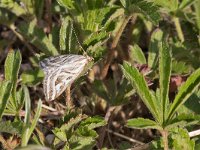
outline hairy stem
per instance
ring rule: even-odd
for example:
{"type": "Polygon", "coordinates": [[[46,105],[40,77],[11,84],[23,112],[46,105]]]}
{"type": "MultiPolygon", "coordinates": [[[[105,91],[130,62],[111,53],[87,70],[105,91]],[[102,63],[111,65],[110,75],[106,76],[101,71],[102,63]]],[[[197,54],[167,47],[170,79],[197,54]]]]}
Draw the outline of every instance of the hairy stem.
{"type": "Polygon", "coordinates": [[[169,150],[168,143],[168,131],[165,130],[161,131],[161,132],[163,139],[164,146],[164,150],[169,150]]]}
{"type": "Polygon", "coordinates": [[[122,24],[119,29],[118,32],[117,32],[115,37],[111,45],[111,47],[109,53],[108,53],[106,61],[103,70],[102,68],[101,77],[99,78],[104,79],[106,77],[109,67],[112,61],[114,56],[114,52],[116,48],[120,38],[126,26],[130,19],[131,19],[132,15],[125,17],[122,23],[122,24]]]}
{"type": "Polygon", "coordinates": [[[182,43],[183,41],[184,43],[184,35],[181,27],[179,18],[175,17],[173,17],[173,21],[175,25],[175,26],[178,36],[182,43]]]}

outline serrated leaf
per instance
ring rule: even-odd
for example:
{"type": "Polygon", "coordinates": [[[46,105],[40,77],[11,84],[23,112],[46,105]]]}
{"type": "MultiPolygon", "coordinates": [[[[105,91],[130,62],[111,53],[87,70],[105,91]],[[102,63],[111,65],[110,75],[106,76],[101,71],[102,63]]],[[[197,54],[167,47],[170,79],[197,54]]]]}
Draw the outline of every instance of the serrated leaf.
{"type": "Polygon", "coordinates": [[[121,66],[123,73],[127,79],[131,82],[132,86],[136,88],[137,92],[142,100],[154,117],[158,122],[158,116],[159,116],[156,104],[156,100],[154,98],[151,94],[150,89],[148,87],[146,82],[144,78],[135,67],[132,67],[129,63],[125,62],[124,61],[123,66],[121,66]]]}
{"type": "Polygon", "coordinates": [[[90,137],[97,138],[98,134],[97,135],[96,131],[93,130],[88,128],[87,126],[79,126],[78,129],[77,128],[74,134],[76,134],[78,136],[90,137]]]}
{"type": "Polygon", "coordinates": [[[153,69],[157,69],[156,68],[158,61],[158,55],[160,50],[159,49],[161,48],[159,43],[161,42],[158,42],[162,40],[163,32],[159,29],[157,29],[152,33],[149,46],[148,57],[148,66],[153,69]]]}
{"type": "Polygon", "coordinates": [[[153,129],[159,129],[157,130],[163,129],[154,121],[149,119],[139,118],[135,118],[133,119],[129,119],[126,125],[129,127],[139,129],[146,129],[150,128],[153,129]]]}
{"type": "Polygon", "coordinates": [[[71,137],[69,141],[70,143],[70,149],[77,150],[88,150],[92,149],[95,145],[96,141],[95,143],[95,138],[91,137],[86,137],[82,136],[84,137],[79,137],[75,135],[71,137]]]}
{"type": "Polygon", "coordinates": [[[130,6],[129,5],[128,10],[131,14],[134,13],[142,13],[146,19],[150,20],[154,25],[157,25],[159,22],[161,18],[160,15],[158,5],[157,7],[154,3],[144,0],[132,0],[130,6]]]}
{"type": "Polygon", "coordinates": [[[39,83],[43,80],[44,74],[42,70],[38,68],[34,70],[29,70],[22,73],[21,77],[22,81],[22,83],[27,84],[31,86],[35,85],[39,83]]]}
{"type": "Polygon", "coordinates": [[[60,47],[60,51],[66,51],[66,49],[67,47],[66,48],[67,43],[65,42],[68,42],[68,48],[70,51],[71,47],[71,43],[72,33],[72,28],[73,27],[69,28],[70,24],[70,19],[71,18],[67,17],[62,20],[62,24],[60,29],[60,33],[59,40],[60,38],[59,43],[60,47]],[[68,36],[70,37],[67,38],[67,36],[68,36]],[[68,38],[68,41],[67,40],[68,38]]]}
{"type": "Polygon", "coordinates": [[[189,7],[192,3],[196,1],[197,0],[185,0],[181,1],[179,5],[179,9],[181,10],[187,7],[189,7]]]}
{"type": "Polygon", "coordinates": [[[142,50],[136,43],[134,46],[131,46],[130,44],[129,49],[131,50],[130,55],[131,60],[134,61],[135,61],[140,64],[146,64],[146,59],[142,50]]]}
{"type": "Polygon", "coordinates": [[[172,129],[173,131],[173,128],[178,126],[179,127],[183,128],[187,126],[190,126],[196,124],[200,122],[200,115],[195,115],[191,113],[186,113],[188,114],[180,114],[176,116],[177,117],[169,121],[168,124],[165,128],[165,129],[170,130],[172,129]]]}
{"type": "Polygon", "coordinates": [[[0,133],[7,133],[15,135],[14,134],[20,135],[21,133],[21,131],[20,131],[22,127],[22,126],[21,122],[16,122],[4,121],[0,121],[0,133]]]}
{"type": "Polygon", "coordinates": [[[21,63],[22,57],[21,59],[21,54],[19,50],[15,51],[10,51],[7,56],[4,67],[5,67],[5,79],[8,80],[12,81],[12,93],[10,102],[13,107],[17,108],[16,95],[16,91],[18,75],[21,63]]]}
{"type": "Polygon", "coordinates": [[[88,129],[92,129],[102,126],[106,125],[106,122],[103,117],[95,116],[93,117],[89,117],[85,120],[81,122],[80,126],[87,126],[88,129]]]}
{"type": "Polygon", "coordinates": [[[169,101],[168,94],[169,90],[169,86],[171,73],[171,50],[168,45],[164,42],[163,42],[159,44],[161,44],[161,48],[159,52],[159,71],[160,79],[159,77],[160,88],[160,92],[161,92],[160,96],[162,105],[163,115],[163,120],[164,122],[166,118],[169,101]]]}
{"type": "Polygon", "coordinates": [[[19,29],[21,33],[22,34],[35,46],[43,52],[48,56],[54,55],[58,55],[58,52],[54,45],[53,46],[52,42],[46,35],[43,31],[43,30],[37,27],[35,21],[33,21],[29,23],[23,23],[19,25],[19,29]]]}
{"type": "Polygon", "coordinates": [[[200,69],[198,69],[193,73],[192,73],[185,83],[181,86],[178,93],[175,98],[175,99],[172,104],[169,111],[168,119],[172,118],[178,108],[192,95],[194,91],[198,86],[200,83],[200,69]]]}
{"type": "Polygon", "coordinates": [[[173,149],[178,150],[193,150],[195,145],[195,144],[194,140],[191,140],[188,133],[186,129],[178,128],[174,128],[174,130],[172,134],[170,136],[173,148],[173,149]]]}
{"type": "Polygon", "coordinates": [[[9,99],[9,97],[11,93],[12,87],[12,83],[9,81],[0,81],[0,120],[1,120],[3,113],[6,107],[7,103],[9,99]]]}

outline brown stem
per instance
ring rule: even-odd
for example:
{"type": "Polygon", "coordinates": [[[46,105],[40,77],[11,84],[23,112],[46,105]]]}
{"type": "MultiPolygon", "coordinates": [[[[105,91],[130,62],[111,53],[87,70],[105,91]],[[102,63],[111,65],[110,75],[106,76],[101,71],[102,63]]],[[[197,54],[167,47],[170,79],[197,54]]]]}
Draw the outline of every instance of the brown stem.
{"type": "Polygon", "coordinates": [[[69,86],[68,88],[67,86],[66,93],[66,105],[69,109],[73,107],[73,104],[71,100],[71,93],[70,88],[72,86],[69,86]]]}
{"type": "Polygon", "coordinates": [[[51,11],[51,7],[52,1],[50,0],[46,0],[46,19],[48,23],[47,29],[47,33],[50,33],[52,28],[52,20],[51,11]]]}
{"type": "Polygon", "coordinates": [[[33,49],[24,38],[21,34],[16,31],[16,28],[14,24],[12,24],[11,23],[10,28],[13,32],[25,45],[30,51],[31,53],[35,54],[34,50],[33,49]]]}
{"type": "MultiPolygon", "coordinates": [[[[98,147],[100,150],[102,148],[105,136],[106,132],[106,130],[107,126],[105,126],[101,128],[99,136],[98,147]]],[[[109,121],[113,111],[115,110],[115,109],[114,105],[113,107],[109,107],[109,108],[104,118],[107,123],[108,125],[109,123],[109,121]]]]}
{"type": "Polygon", "coordinates": [[[162,135],[163,139],[164,146],[164,150],[169,150],[168,143],[168,131],[164,130],[162,131],[160,131],[162,135]]]}
{"type": "Polygon", "coordinates": [[[127,16],[129,17],[125,17],[122,24],[117,33],[111,45],[111,47],[108,53],[106,61],[104,66],[101,72],[100,78],[103,79],[106,77],[109,67],[112,61],[114,56],[114,52],[116,48],[120,38],[122,34],[124,29],[132,16],[127,16]]]}

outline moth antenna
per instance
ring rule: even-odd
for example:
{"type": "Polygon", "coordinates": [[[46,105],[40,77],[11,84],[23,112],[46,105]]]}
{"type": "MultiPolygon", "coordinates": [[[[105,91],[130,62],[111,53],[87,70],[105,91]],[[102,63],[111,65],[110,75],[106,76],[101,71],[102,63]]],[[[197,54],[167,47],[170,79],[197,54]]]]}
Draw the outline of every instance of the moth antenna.
{"type": "Polygon", "coordinates": [[[83,55],[87,55],[86,51],[84,49],[79,41],[78,37],[73,26],[73,22],[71,26],[72,26],[72,29],[74,33],[76,39],[78,43],[80,48],[82,49],[83,53],[83,55]]]}

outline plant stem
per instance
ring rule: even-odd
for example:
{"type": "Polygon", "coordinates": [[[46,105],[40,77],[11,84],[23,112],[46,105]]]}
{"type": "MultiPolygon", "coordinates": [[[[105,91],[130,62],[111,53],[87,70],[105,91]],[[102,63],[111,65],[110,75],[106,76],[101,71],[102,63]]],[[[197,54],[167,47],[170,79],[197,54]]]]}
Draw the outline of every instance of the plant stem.
{"type": "Polygon", "coordinates": [[[164,146],[164,150],[169,150],[168,143],[168,131],[164,130],[160,131],[162,135],[163,139],[164,146]]]}
{"type": "Polygon", "coordinates": [[[176,30],[179,38],[181,41],[182,42],[184,42],[184,35],[182,30],[181,27],[179,18],[175,17],[173,17],[173,21],[175,25],[176,30]]]}
{"type": "Polygon", "coordinates": [[[117,33],[116,34],[116,35],[112,43],[109,53],[108,53],[106,61],[103,69],[102,70],[100,78],[103,79],[106,77],[109,67],[113,59],[114,55],[115,48],[116,48],[120,38],[126,26],[130,19],[131,19],[132,15],[125,17],[117,33]]]}

